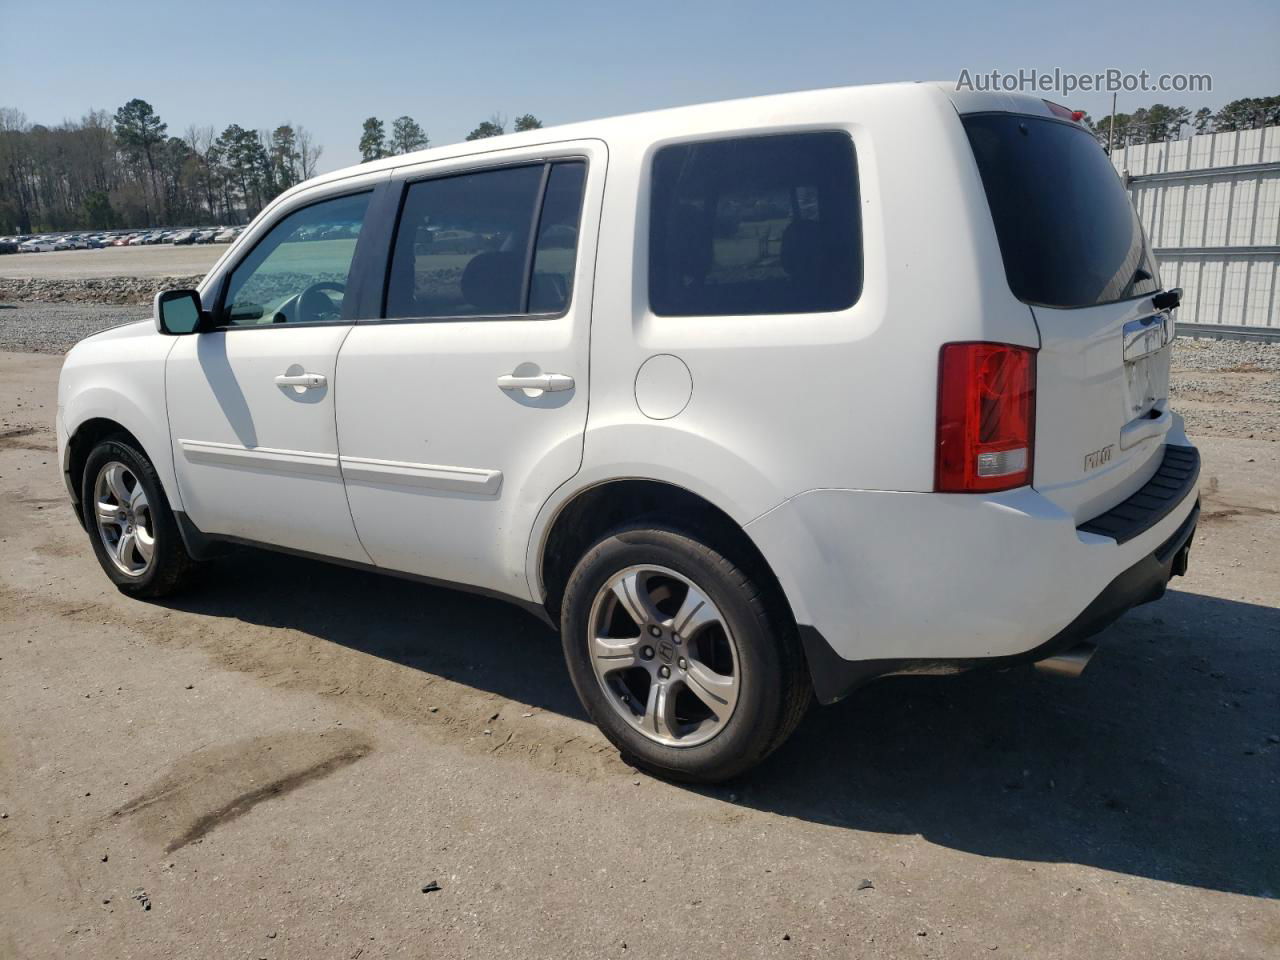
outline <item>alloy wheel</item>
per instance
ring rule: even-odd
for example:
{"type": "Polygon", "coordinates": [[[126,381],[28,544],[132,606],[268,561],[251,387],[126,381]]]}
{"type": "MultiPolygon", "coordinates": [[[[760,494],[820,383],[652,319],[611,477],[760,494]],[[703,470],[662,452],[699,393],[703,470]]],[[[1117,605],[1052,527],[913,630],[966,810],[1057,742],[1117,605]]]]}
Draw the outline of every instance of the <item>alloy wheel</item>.
{"type": "Polygon", "coordinates": [[[131,468],[119,461],[110,461],[102,467],[95,481],[93,509],[98,535],[113,565],[126,576],[137,578],[146,574],[153,562],[155,547],[155,531],[151,510],[144,488],[131,468]]]}
{"type": "Polygon", "coordinates": [[[612,708],[645,737],[667,746],[688,747],[708,742],[726,726],[736,706],[740,689],[740,667],[736,642],[721,611],[695,582],[671,569],[655,565],[630,566],[611,577],[595,596],[589,619],[589,652],[594,672],[612,708]]]}

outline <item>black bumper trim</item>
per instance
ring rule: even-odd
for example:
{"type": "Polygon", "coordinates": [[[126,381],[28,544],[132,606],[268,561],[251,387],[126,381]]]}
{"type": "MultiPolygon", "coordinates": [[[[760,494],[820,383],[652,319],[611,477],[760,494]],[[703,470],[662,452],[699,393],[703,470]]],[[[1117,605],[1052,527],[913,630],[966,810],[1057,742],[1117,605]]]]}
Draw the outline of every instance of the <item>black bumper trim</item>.
{"type": "Polygon", "coordinates": [[[1078,526],[1076,530],[1113,538],[1120,545],[1144,533],[1162,520],[1180,504],[1197,483],[1200,469],[1200,458],[1197,448],[1189,446],[1166,445],[1161,465],[1149,481],[1131,496],[1111,509],[1078,526]]]}
{"type": "Polygon", "coordinates": [[[863,684],[879,677],[896,674],[936,674],[961,672],[978,667],[1002,668],[1039,661],[1065,650],[1103,630],[1131,608],[1161,599],[1171,577],[1184,574],[1200,511],[1198,499],[1191,512],[1174,534],[1151,553],[1120,574],[1069,624],[1046,642],[1019,654],[986,658],[846,660],[836,653],[819,630],[809,625],[799,625],[798,630],[805,651],[816,696],[822,704],[835,703],[863,684]]]}

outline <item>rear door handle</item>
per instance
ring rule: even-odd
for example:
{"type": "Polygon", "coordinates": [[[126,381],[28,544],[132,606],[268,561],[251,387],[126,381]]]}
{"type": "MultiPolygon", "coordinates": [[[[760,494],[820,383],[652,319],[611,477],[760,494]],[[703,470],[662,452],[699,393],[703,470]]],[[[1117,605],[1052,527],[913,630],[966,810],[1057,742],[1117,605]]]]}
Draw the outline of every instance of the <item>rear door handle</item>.
{"type": "Polygon", "coordinates": [[[295,375],[279,375],[274,378],[275,385],[283,387],[300,387],[306,389],[320,388],[326,386],[328,380],[323,374],[307,373],[295,375]]]}
{"type": "Polygon", "coordinates": [[[541,390],[547,392],[558,392],[573,389],[575,385],[574,378],[566,375],[551,373],[532,376],[526,376],[504,375],[497,378],[497,385],[504,390],[524,389],[541,390]]]}

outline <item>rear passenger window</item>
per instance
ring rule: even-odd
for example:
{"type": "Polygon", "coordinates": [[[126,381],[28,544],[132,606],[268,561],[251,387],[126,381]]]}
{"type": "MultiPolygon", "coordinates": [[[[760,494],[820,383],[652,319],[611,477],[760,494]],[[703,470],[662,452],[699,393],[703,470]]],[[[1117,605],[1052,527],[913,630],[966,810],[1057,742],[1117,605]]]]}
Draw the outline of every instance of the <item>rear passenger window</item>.
{"type": "Polygon", "coordinates": [[[571,296],[578,241],[578,233],[586,167],[581,162],[557,164],[553,167],[549,178],[538,231],[530,293],[529,313],[558,313],[567,306],[571,296]]]}
{"type": "Polygon", "coordinates": [[[857,175],[852,140],[844,133],[781,134],[665,147],[655,154],[651,198],[649,280],[651,309],[658,315],[696,316],[802,313],[841,310],[854,304],[862,289],[862,262],[857,175]]]}
{"type": "Polygon", "coordinates": [[[580,160],[500,169],[417,182],[409,186],[401,214],[388,281],[385,316],[393,318],[433,318],[561,313],[570,304],[585,168],[580,160]]]}

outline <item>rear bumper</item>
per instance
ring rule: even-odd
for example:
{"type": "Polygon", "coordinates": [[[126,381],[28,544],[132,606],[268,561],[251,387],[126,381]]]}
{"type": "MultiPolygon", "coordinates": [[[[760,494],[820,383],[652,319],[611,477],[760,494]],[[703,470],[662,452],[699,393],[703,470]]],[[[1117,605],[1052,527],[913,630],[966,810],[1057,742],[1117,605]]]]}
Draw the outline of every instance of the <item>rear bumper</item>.
{"type": "Polygon", "coordinates": [[[1198,516],[1198,457],[1193,447],[1170,447],[1146,487],[1102,517],[1125,520],[1126,530],[1110,537],[1097,531],[1098,517],[1078,527],[1066,513],[1029,487],[990,496],[895,493],[872,491],[816,491],[796,498],[746,528],[776,572],[795,613],[820,701],[832,703],[866,680],[892,673],[952,673],[981,664],[1002,665],[1045,658],[1104,628],[1131,607],[1160,598],[1170,577],[1182,573],[1198,516]],[[1188,467],[1171,481],[1165,466],[1177,466],[1188,467]]]}
{"type": "Polygon", "coordinates": [[[1003,668],[1045,659],[1070,648],[1104,629],[1132,608],[1162,598],[1170,578],[1185,574],[1199,514],[1198,501],[1183,524],[1168,541],[1116,577],[1073,621],[1044,643],[1021,653],[997,657],[961,658],[947,660],[893,659],[851,661],[840,658],[817,629],[807,625],[799,627],[817,697],[824,704],[838,701],[862,684],[878,677],[896,674],[939,674],[959,672],[977,667],[1003,668]]]}
{"type": "Polygon", "coordinates": [[[1028,652],[1022,659],[1033,661],[1052,655],[1100,632],[1133,607],[1161,599],[1171,578],[1185,574],[1200,512],[1198,498],[1190,513],[1175,533],[1157,549],[1119,575],[1066,627],[1045,644],[1028,652]]]}

